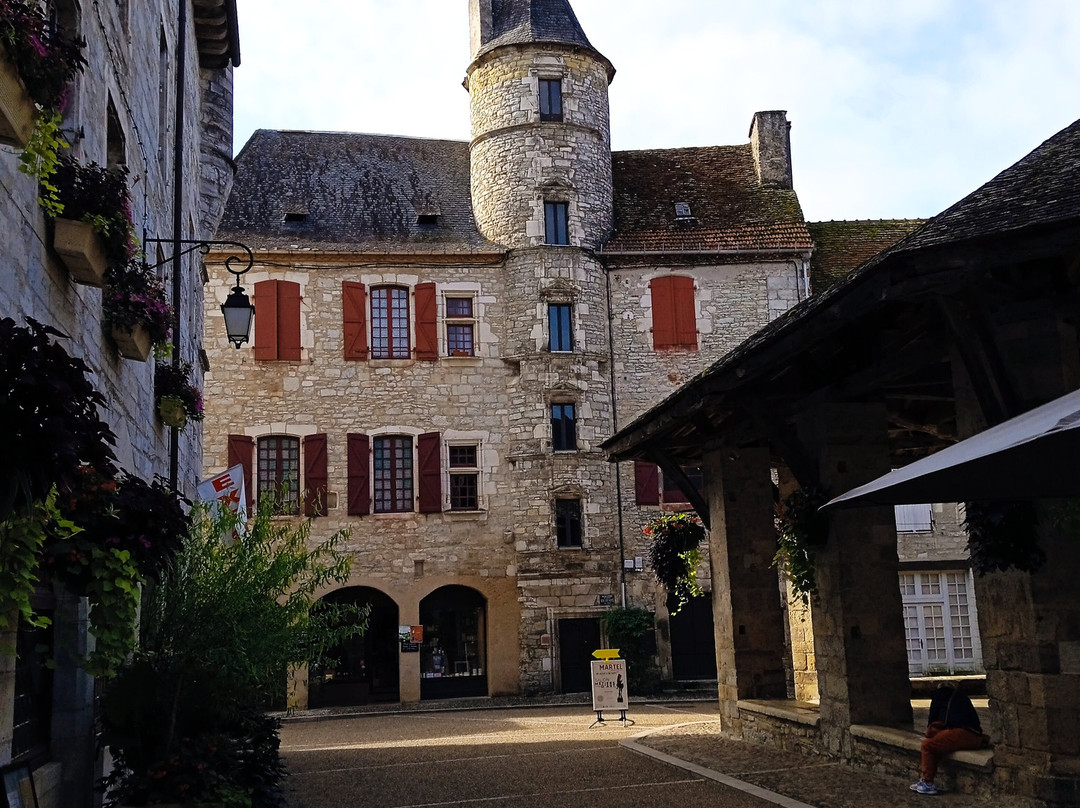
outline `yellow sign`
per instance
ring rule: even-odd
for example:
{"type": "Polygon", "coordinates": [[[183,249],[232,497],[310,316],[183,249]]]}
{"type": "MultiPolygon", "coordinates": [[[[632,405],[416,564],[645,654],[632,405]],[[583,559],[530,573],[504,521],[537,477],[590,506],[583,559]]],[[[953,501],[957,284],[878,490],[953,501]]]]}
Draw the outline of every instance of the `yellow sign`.
{"type": "Polygon", "coordinates": [[[593,652],[592,656],[597,659],[604,660],[619,659],[619,649],[600,649],[593,652]]]}

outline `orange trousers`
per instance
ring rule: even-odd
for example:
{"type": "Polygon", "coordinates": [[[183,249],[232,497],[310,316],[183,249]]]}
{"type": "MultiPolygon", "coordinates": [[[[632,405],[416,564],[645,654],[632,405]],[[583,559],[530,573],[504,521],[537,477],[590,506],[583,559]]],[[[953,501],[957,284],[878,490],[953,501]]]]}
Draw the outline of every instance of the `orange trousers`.
{"type": "Polygon", "coordinates": [[[979,749],[984,745],[982,736],[970,730],[964,729],[945,729],[938,732],[931,738],[924,738],[921,743],[921,778],[927,782],[934,782],[940,758],[954,751],[979,749]]]}

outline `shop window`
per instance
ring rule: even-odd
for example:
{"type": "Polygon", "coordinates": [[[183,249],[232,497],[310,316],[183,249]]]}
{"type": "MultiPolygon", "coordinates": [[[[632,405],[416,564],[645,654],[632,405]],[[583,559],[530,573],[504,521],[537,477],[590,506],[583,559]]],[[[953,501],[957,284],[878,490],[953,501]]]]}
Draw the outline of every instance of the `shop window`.
{"type": "Polygon", "coordinates": [[[568,202],[545,201],[545,243],[551,245],[568,245],[568,202]]]}
{"type": "Polygon", "coordinates": [[[656,350],[673,349],[698,349],[693,278],[678,276],[665,276],[652,279],[650,284],[653,322],[653,345],[656,350]]]}
{"type": "Polygon", "coordinates": [[[552,403],[551,408],[552,447],[554,451],[577,451],[576,422],[576,412],[574,403],[552,403]]]}
{"type": "Polygon", "coordinates": [[[275,513],[286,515],[299,514],[300,498],[300,438],[288,436],[266,436],[258,439],[257,446],[258,496],[260,501],[269,500],[275,513]]]}
{"type": "Polygon", "coordinates": [[[479,509],[479,448],[476,444],[448,445],[449,487],[450,511],[474,511],[479,509]]]}
{"type": "Polygon", "coordinates": [[[420,602],[420,617],[423,635],[420,656],[421,693],[422,699],[461,696],[480,696],[488,694],[486,672],[486,607],[483,597],[476,591],[460,586],[449,586],[436,590],[420,602]]]}
{"type": "Polygon", "coordinates": [[[474,329],[475,325],[473,301],[473,297],[446,297],[446,332],[447,354],[454,357],[474,356],[474,329]]]}
{"type": "Polygon", "coordinates": [[[254,287],[255,323],[254,355],[256,360],[271,361],[299,361],[301,357],[300,318],[301,299],[299,283],[274,279],[256,283],[254,287]]]}
{"type": "Polygon", "coordinates": [[[567,303],[551,303],[548,308],[549,342],[549,351],[554,352],[572,352],[573,345],[572,305],[567,303]]]}
{"type": "Polygon", "coordinates": [[[410,359],[409,301],[408,290],[403,287],[378,287],[371,290],[371,357],[375,359],[410,359]]]}
{"type": "Polygon", "coordinates": [[[539,94],[540,120],[546,122],[563,122],[562,91],[562,84],[561,79],[539,79],[539,94]]]}
{"type": "Polygon", "coordinates": [[[374,438],[372,442],[373,458],[374,513],[380,513],[413,512],[413,451],[412,438],[408,436],[388,436],[374,438]]]}
{"type": "Polygon", "coordinates": [[[582,546],[582,514],[581,501],[577,499],[560,499],[555,499],[555,513],[557,546],[561,548],[574,548],[582,546]]]}

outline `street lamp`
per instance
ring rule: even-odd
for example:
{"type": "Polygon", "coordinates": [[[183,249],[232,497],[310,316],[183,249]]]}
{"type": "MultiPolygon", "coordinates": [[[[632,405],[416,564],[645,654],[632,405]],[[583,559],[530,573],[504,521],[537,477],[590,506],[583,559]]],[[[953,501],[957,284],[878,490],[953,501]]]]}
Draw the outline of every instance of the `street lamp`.
{"type": "Polygon", "coordinates": [[[239,283],[240,273],[235,273],[237,282],[224,303],[220,306],[225,322],[228,341],[234,344],[235,348],[239,349],[242,344],[249,341],[251,325],[254,317],[255,309],[244,289],[239,283]]]}

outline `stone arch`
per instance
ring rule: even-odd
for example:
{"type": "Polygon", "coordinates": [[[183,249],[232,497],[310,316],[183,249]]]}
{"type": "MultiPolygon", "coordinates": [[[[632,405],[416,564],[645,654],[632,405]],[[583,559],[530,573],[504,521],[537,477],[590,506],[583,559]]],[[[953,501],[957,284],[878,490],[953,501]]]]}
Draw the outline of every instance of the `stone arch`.
{"type": "Polygon", "coordinates": [[[398,642],[399,608],[395,600],[375,587],[351,585],[337,589],[324,595],[320,600],[340,603],[369,604],[371,608],[368,617],[367,629],[362,635],[349,639],[330,651],[331,663],[321,668],[311,668],[309,680],[309,706],[314,707],[355,705],[376,702],[396,702],[399,698],[399,655],[398,642]]]}

